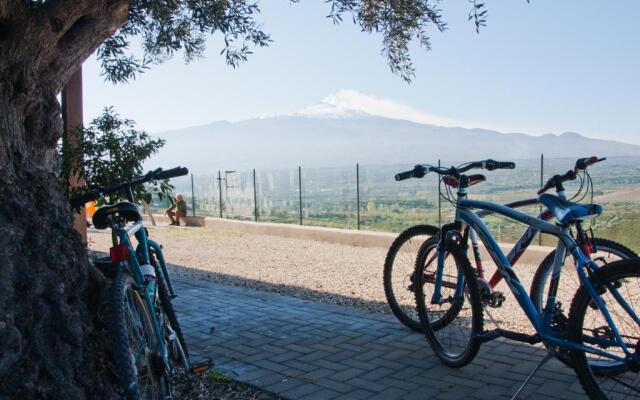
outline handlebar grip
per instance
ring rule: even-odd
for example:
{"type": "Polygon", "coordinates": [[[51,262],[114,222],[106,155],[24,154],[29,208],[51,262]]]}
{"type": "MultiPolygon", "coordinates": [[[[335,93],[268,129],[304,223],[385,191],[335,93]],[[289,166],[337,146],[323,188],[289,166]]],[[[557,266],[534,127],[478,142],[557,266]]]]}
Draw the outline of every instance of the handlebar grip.
{"type": "Polygon", "coordinates": [[[395,180],[397,181],[401,181],[412,178],[414,175],[414,170],[409,170],[411,171],[407,171],[401,172],[395,175],[395,180]]]}
{"type": "Polygon", "coordinates": [[[601,159],[596,156],[591,156],[593,157],[582,158],[577,160],[575,165],[575,169],[578,170],[584,170],[591,165],[601,161],[603,161],[607,158],[601,158],[601,159]]]}
{"type": "Polygon", "coordinates": [[[187,175],[189,172],[187,168],[185,167],[177,167],[169,170],[161,171],[157,173],[153,174],[155,175],[155,179],[166,179],[187,175]]]}
{"type": "Polygon", "coordinates": [[[92,191],[89,193],[73,197],[69,200],[69,202],[73,208],[77,208],[82,207],[88,202],[94,200],[99,197],[99,193],[94,192],[96,191],[92,191]]]}
{"type": "Polygon", "coordinates": [[[81,197],[75,197],[69,200],[70,205],[74,208],[78,208],[84,206],[84,203],[85,205],[87,201],[84,201],[83,196],[79,196],[81,197]]]}
{"type": "Polygon", "coordinates": [[[496,169],[514,169],[515,167],[515,163],[513,162],[506,162],[496,161],[491,159],[485,161],[485,168],[490,171],[492,171],[496,169]]]}
{"type": "Polygon", "coordinates": [[[515,169],[515,165],[516,166],[514,162],[498,162],[497,160],[495,169],[515,169]]]}

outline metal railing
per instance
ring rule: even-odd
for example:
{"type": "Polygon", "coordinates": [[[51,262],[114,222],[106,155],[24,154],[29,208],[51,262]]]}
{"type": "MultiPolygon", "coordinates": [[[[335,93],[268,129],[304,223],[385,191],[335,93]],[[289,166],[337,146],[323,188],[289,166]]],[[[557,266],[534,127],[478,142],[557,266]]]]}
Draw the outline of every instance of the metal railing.
{"type": "MultiPolygon", "coordinates": [[[[247,171],[219,170],[211,174],[201,173],[171,181],[191,205],[191,214],[235,219],[326,226],[353,229],[400,231],[406,227],[418,223],[441,224],[453,218],[453,207],[438,196],[440,183],[435,175],[396,183],[393,178],[396,172],[409,169],[411,165],[364,166],[356,163],[351,167],[321,168],[302,168],[258,171],[253,169],[247,171]]],[[[474,187],[472,193],[475,198],[506,203],[525,198],[535,197],[537,189],[553,174],[565,172],[573,166],[575,159],[546,159],[541,155],[540,159],[516,160],[517,169],[486,172],[487,182],[474,187]]],[[[612,158],[590,170],[598,194],[605,194],[640,183],[640,159],[631,157],[612,158]],[[613,178],[617,174],[623,178],[613,178]]],[[[511,240],[521,233],[521,225],[495,217],[490,217],[486,221],[500,240],[511,240]]],[[[157,212],[166,206],[156,200],[151,205],[157,212]]],[[[460,164],[452,161],[437,161],[443,166],[460,164]]],[[[528,212],[538,214],[541,208],[534,205],[528,212]]],[[[576,188],[577,182],[566,186],[569,191],[576,188]]],[[[631,204],[640,205],[640,199],[630,199],[631,204]]],[[[616,211],[630,211],[616,205],[616,211]]]]}

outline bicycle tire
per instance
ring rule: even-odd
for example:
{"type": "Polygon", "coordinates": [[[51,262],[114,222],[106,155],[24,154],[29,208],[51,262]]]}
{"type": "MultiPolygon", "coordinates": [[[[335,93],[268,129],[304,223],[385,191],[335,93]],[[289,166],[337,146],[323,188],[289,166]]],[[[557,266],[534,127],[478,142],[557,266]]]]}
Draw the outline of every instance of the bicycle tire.
{"type": "Polygon", "coordinates": [[[112,281],[111,294],[111,322],[110,326],[112,341],[115,368],[123,393],[123,397],[129,400],[148,399],[164,399],[170,396],[170,385],[164,373],[158,374],[158,362],[162,363],[162,359],[154,356],[151,350],[156,348],[154,341],[157,341],[149,313],[144,301],[138,293],[134,279],[128,272],[120,270],[112,281]],[[148,374],[150,385],[141,384],[141,372],[148,374]],[[143,357],[132,352],[132,347],[140,347],[136,353],[145,352],[143,357]],[[138,345],[131,343],[134,339],[141,341],[138,345]],[[137,316],[138,321],[132,321],[137,316]]]}
{"type": "MultiPolygon", "coordinates": [[[[548,254],[537,269],[532,282],[530,291],[532,301],[538,312],[542,311],[546,304],[546,296],[549,278],[553,269],[556,251],[555,250],[548,254]]],[[[580,286],[580,282],[575,270],[572,265],[563,267],[558,291],[557,300],[566,304],[570,304],[576,292],[580,286]]],[[[633,251],[618,243],[610,240],[598,238],[592,239],[598,252],[611,254],[621,259],[628,259],[635,258],[638,256],[633,251]]],[[[557,358],[567,366],[572,367],[570,356],[568,352],[561,349],[557,354],[557,358]]]]}
{"type": "MultiPolygon", "coordinates": [[[[555,250],[546,256],[537,269],[532,282],[530,293],[534,305],[540,313],[545,306],[545,288],[553,269],[556,251],[555,250]]],[[[629,259],[639,257],[636,253],[622,244],[606,239],[598,238],[594,238],[593,241],[598,252],[603,252],[615,255],[621,259],[629,259]]],[[[578,280],[578,284],[574,285],[574,289],[570,290],[571,296],[573,296],[580,285],[578,280]]],[[[560,279],[568,277],[567,272],[567,268],[563,268],[562,274],[560,279]]]]}
{"type": "MultiPolygon", "coordinates": [[[[444,326],[436,328],[431,321],[429,309],[426,304],[423,286],[424,280],[423,265],[418,263],[416,274],[418,278],[418,284],[415,291],[417,308],[426,339],[437,357],[447,366],[456,368],[464,366],[473,360],[477,354],[481,345],[478,335],[483,331],[483,311],[477,279],[476,271],[472,268],[465,251],[459,244],[454,244],[446,248],[455,261],[458,272],[463,274],[465,279],[464,295],[458,311],[454,319],[444,326]],[[448,351],[440,338],[450,329],[455,329],[457,316],[459,316],[465,302],[469,303],[470,318],[464,316],[460,324],[460,331],[468,333],[469,340],[458,354],[448,351]]],[[[453,340],[448,341],[453,344],[453,340]]]]}
{"type": "MultiPolygon", "coordinates": [[[[389,248],[385,260],[383,274],[383,282],[386,299],[389,306],[392,312],[400,322],[409,328],[415,331],[421,332],[422,328],[416,310],[415,312],[414,296],[409,289],[405,287],[408,293],[399,293],[400,288],[394,288],[394,273],[398,272],[399,266],[397,265],[399,253],[403,246],[415,238],[439,236],[439,228],[429,225],[417,225],[409,228],[400,233],[389,248]],[[400,305],[401,301],[397,299],[405,299],[404,304],[407,300],[412,303],[413,313],[408,305],[400,305]]],[[[419,240],[420,244],[415,247],[415,255],[405,257],[405,266],[408,271],[399,271],[402,276],[406,272],[411,275],[415,270],[415,263],[424,240],[419,240]]]]}
{"type": "MultiPolygon", "coordinates": [[[[638,371],[634,372],[623,363],[617,363],[613,366],[611,360],[607,358],[606,365],[607,373],[597,372],[593,370],[598,361],[587,359],[587,354],[583,351],[571,351],[571,363],[586,394],[592,399],[606,399],[629,398],[628,393],[632,388],[635,393],[633,398],[640,398],[640,375],[638,371]],[[615,389],[621,393],[619,398],[616,393],[608,394],[604,392],[615,389]],[[626,377],[628,386],[616,387],[626,377]],[[605,380],[600,384],[598,380],[605,380]],[[610,382],[605,381],[610,378],[610,382]]],[[[640,293],[640,259],[631,259],[614,262],[596,271],[591,280],[607,304],[611,315],[615,318],[621,315],[614,307],[618,304],[608,300],[608,290],[603,289],[610,281],[616,286],[628,283],[632,279],[636,281],[618,292],[622,295],[629,294],[629,287],[640,293]]],[[[591,334],[597,333],[596,329],[606,331],[604,319],[599,309],[592,304],[593,300],[585,287],[581,286],[574,297],[570,310],[568,328],[568,340],[580,344],[588,334],[584,334],[584,323],[604,324],[600,327],[586,330],[591,334]]],[[[622,324],[617,322],[620,333],[635,349],[636,354],[640,354],[640,330],[637,324],[622,324]],[[636,336],[629,336],[629,331],[636,336]]],[[[636,301],[636,305],[630,304],[636,313],[640,312],[640,301],[636,301]]],[[[607,345],[606,350],[611,352],[611,345],[607,345]]]]}
{"type": "MultiPolygon", "coordinates": [[[[424,268],[423,273],[424,284],[422,286],[423,293],[431,292],[424,289],[427,285],[431,287],[433,283],[433,278],[426,273],[427,266],[432,267],[433,274],[431,275],[435,276],[435,269],[437,266],[437,250],[439,239],[435,237],[433,237],[424,242],[420,249],[416,262],[416,269],[419,264],[424,268]]],[[[432,328],[436,331],[446,326],[453,321],[460,311],[463,304],[456,304],[435,320],[430,318],[432,328]]],[[[445,262],[449,259],[454,259],[447,255],[445,258],[445,262]]]]}

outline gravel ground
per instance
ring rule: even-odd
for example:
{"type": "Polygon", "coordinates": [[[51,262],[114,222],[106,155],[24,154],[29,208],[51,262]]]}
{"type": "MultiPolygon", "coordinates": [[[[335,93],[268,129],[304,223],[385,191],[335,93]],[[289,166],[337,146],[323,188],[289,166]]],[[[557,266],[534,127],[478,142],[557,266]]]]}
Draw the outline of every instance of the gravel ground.
{"type": "MultiPolygon", "coordinates": [[[[380,248],[365,248],[315,241],[242,233],[211,228],[198,228],[158,226],[149,228],[151,237],[164,245],[165,258],[177,267],[172,268],[172,273],[186,274],[219,283],[245,287],[255,290],[275,292],[319,302],[324,302],[350,306],[374,312],[390,312],[387,306],[382,281],[382,272],[387,249],[380,248]]],[[[490,311],[501,327],[533,333],[531,326],[505,285],[501,283],[496,289],[504,292],[507,299],[502,308],[490,311]]],[[[100,251],[107,251],[111,245],[110,231],[89,230],[90,249],[100,251]]],[[[529,288],[534,268],[519,265],[516,269],[525,287],[529,288]]],[[[490,272],[486,276],[491,277],[491,266],[485,266],[490,272]]]]}

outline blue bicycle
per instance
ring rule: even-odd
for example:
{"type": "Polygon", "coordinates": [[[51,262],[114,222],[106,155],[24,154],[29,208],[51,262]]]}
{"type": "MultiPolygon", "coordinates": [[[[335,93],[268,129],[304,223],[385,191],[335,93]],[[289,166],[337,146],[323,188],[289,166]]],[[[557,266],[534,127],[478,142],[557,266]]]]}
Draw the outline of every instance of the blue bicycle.
{"type": "Polygon", "coordinates": [[[132,187],[152,181],[187,175],[188,169],[180,167],[165,171],[158,169],[136,179],[102,188],[95,188],[88,193],[69,200],[72,206],[79,207],[90,201],[99,199],[114,193],[124,193],[128,200],[100,207],[93,216],[93,223],[96,229],[111,228],[113,243],[109,257],[96,260],[96,265],[112,279],[111,290],[109,326],[112,342],[116,372],[120,381],[124,398],[133,400],[142,399],[171,399],[172,394],[171,381],[179,369],[185,372],[201,372],[209,368],[209,361],[196,365],[190,364],[186,345],[170,298],[175,297],[160,245],[149,239],[141,214],[135,204],[132,187]],[[138,243],[135,248],[131,240],[134,235],[138,243]]]}
{"type": "Polygon", "coordinates": [[[640,261],[636,259],[613,262],[601,267],[587,256],[571,234],[571,223],[599,215],[603,211],[600,205],[574,203],[550,194],[541,194],[538,201],[552,212],[557,222],[553,224],[503,205],[468,199],[468,190],[471,181],[485,180],[463,174],[472,169],[514,169],[514,163],[486,160],[449,168],[442,168],[429,165],[418,165],[412,170],[397,174],[396,180],[422,177],[431,172],[456,179],[459,183],[456,198],[449,198],[456,208],[455,221],[443,226],[437,249],[437,264],[434,284],[425,286],[424,264],[419,262],[416,266],[417,284],[415,290],[418,313],[428,342],[441,361],[450,367],[460,367],[470,363],[477,354],[482,343],[501,337],[532,344],[543,342],[549,353],[524,383],[516,395],[524,388],[539,366],[562,350],[569,351],[572,365],[587,395],[594,399],[640,398],[640,317],[640,261]],[[505,255],[483,221],[473,210],[483,210],[504,216],[559,238],[545,306],[540,312],[523,286],[505,255]],[[483,307],[477,276],[467,257],[468,230],[462,230],[464,224],[477,233],[536,332],[532,335],[498,328],[490,331],[484,330],[483,307]],[[573,298],[565,330],[558,330],[552,323],[557,312],[556,301],[559,280],[567,253],[572,255],[581,285],[573,298]],[[452,257],[455,265],[446,265],[444,260],[452,257]],[[447,316],[447,324],[441,324],[443,314],[447,316]],[[425,287],[431,288],[432,293],[425,293],[425,287]]]}

